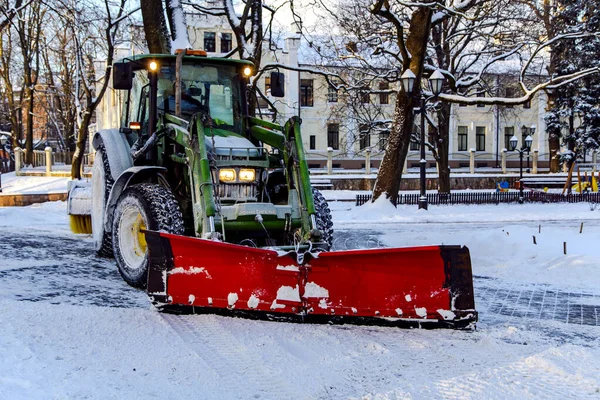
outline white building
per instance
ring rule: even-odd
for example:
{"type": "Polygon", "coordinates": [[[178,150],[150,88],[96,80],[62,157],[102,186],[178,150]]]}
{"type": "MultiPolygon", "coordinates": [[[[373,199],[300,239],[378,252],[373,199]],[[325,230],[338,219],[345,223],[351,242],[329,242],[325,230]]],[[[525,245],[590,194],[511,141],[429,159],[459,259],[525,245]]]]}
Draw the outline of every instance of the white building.
{"type": "MultiPolygon", "coordinates": [[[[388,134],[385,129],[364,133],[358,118],[353,118],[347,106],[346,94],[339,93],[329,85],[323,76],[305,72],[281,70],[285,75],[285,98],[271,98],[269,89],[270,81],[269,74],[262,75],[257,84],[279,111],[277,119],[281,124],[291,116],[300,115],[302,122],[302,136],[311,167],[324,167],[329,147],[333,149],[333,168],[364,168],[366,149],[371,151],[372,166],[377,167],[383,155],[388,134]]],[[[471,106],[453,105],[450,126],[450,167],[468,167],[470,151],[475,149],[476,167],[498,167],[503,149],[508,147],[508,139],[516,134],[521,146],[525,137],[534,131],[532,151],[538,151],[541,167],[546,166],[548,161],[548,147],[544,119],[546,100],[544,93],[539,93],[529,104],[511,107],[503,106],[471,106]]],[[[187,18],[189,39],[192,47],[206,50],[210,57],[223,57],[236,47],[235,35],[224,18],[191,13],[187,18]]],[[[311,48],[304,43],[299,32],[286,35],[277,50],[263,52],[263,63],[275,62],[295,68],[315,69],[311,60],[311,48]]],[[[120,105],[119,96],[110,88],[98,110],[98,129],[118,126],[120,105]]],[[[365,94],[359,97],[366,112],[380,113],[380,118],[390,119],[393,113],[395,101],[395,94],[365,94]]],[[[411,143],[407,164],[407,168],[418,167],[419,143],[411,143]]],[[[137,53],[141,53],[145,50],[134,45],[126,49],[119,49],[118,58],[137,53]]],[[[259,113],[267,119],[272,117],[263,101],[259,101],[259,113]]],[[[516,152],[508,152],[509,165],[518,161],[516,152]]],[[[383,82],[378,82],[373,90],[392,89],[383,82]]],[[[132,28],[132,36],[141,37],[141,28],[132,28]]],[[[428,167],[436,167],[433,158],[428,151],[428,167]]],[[[505,88],[506,92],[497,95],[512,97],[511,88],[505,88]]],[[[488,75],[489,80],[502,79],[502,75],[488,75]]]]}

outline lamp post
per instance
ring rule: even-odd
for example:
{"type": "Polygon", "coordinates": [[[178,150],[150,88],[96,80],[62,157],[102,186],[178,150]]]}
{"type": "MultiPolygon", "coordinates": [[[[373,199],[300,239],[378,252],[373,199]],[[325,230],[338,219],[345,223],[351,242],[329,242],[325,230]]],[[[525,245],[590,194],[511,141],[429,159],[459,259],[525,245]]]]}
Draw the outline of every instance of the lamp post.
{"type": "MultiPolygon", "coordinates": [[[[533,136],[537,127],[535,125],[531,125],[531,127],[528,127],[524,125],[521,128],[523,137],[529,136],[533,136]]],[[[526,172],[530,174],[530,150],[527,150],[527,168],[526,172]]]]}
{"type": "MultiPolygon", "coordinates": [[[[426,194],[426,170],[425,147],[425,122],[426,104],[429,99],[425,97],[421,90],[420,95],[420,104],[419,111],[421,119],[420,120],[420,195],[417,208],[426,210],[428,208],[428,204],[426,194]]],[[[430,98],[436,98],[441,92],[444,79],[438,69],[429,77],[429,86],[433,96],[430,98]]],[[[402,85],[405,92],[408,96],[413,92],[416,75],[408,68],[401,77],[402,85]]]]}
{"type": "MultiPolygon", "coordinates": [[[[10,145],[7,146],[8,138],[6,135],[1,135],[0,138],[0,174],[9,172],[11,168],[10,163],[10,145]]],[[[0,193],[1,191],[1,180],[0,182],[0,193]]]]}
{"type": "Polygon", "coordinates": [[[518,138],[513,135],[509,141],[511,147],[511,151],[516,151],[519,153],[520,163],[520,169],[519,192],[519,203],[523,205],[524,199],[522,178],[523,180],[523,155],[525,152],[529,153],[533,139],[530,134],[525,138],[524,143],[521,149],[516,149],[518,142],[518,138]]]}

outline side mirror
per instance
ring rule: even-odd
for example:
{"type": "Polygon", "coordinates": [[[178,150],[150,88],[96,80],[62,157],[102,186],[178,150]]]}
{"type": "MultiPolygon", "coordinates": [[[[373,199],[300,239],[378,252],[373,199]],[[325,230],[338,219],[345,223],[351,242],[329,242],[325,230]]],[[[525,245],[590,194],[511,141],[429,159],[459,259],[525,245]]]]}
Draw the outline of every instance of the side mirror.
{"type": "Polygon", "coordinates": [[[121,63],[113,63],[113,88],[117,90],[130,90],[132,87],[132,63],[119,62],[121,63]]]}
{"type": "Polygon", "coordinates": [[[271,96],[280,98],[285,96],[285,77],[283,73],[277,72],[271,72],[271,76],[270,81],[271,96]]]}

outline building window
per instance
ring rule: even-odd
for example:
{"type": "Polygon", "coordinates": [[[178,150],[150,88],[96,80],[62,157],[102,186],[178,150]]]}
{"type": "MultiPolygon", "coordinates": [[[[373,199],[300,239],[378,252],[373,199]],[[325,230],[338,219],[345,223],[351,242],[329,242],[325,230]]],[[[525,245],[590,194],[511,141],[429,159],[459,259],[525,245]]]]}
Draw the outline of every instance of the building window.
{"type": "Polygon", "coordinates": [[[370,102],[370,94],[369,92],[370,88],[368,87],[363,87],[359,93],[359,95],[360,103],[365,104],[371,103],[370,102]]]}
{"type": "Polygon", "coordinates": [[[204,50],[208,52],[215,52],[216,50],[216,33],[214,32],[204,32],[204,50]]]}
{"type": "Polygon", "coordinates": [[[327,127],[327,135],[328,147],[332,147],[335,151],[339,149],[339,124],[328,124],[327,127]]]}
{"type": "Polygon", "coordinates": [[[533,135],[532,130],[531,128],[524,126],[522,126],[521,129],[522,136],[522,140],[521,142],[523,147],[525,144],[525,140],[529,135],[533,135]]]}
{"type": "MultiPolygon", "coordinates": [[[[485,98],[485,93],[483,92],[479,92],[481,93],[477,93],[477,97],[485,98]]],[[[485,107],[485,105],[483,104],[477,104],[477,107],[485,107]]]]}
{"type": "MultiPolygon", "coordinates": [[[[380,93],[379,98],[380,96],[380,104],[389,104],[389,93],[380,93]]],[[[380,90],[389,90],[389,83],[387,82],[380,82],[379,87],[380,90]]]]}
{"type": "Polygon", "coordinates": [[[316,148],[316,136],[314,135],[310,135],[309,140],[310,140],[309,147],[310,150],[315,150],[316,148]]]}
{"type": "MultiPolygon", "coordinates": [[[[506,87],[505,90],[505,97],[508,98],[514,98],[516,94],[515,88],[511,87],[506,87]]],[[[507,108],[511,108],[514,106],[512,105],[506,105],[507,108]]]]}
{"type": "Polygon", "coordinates": [[[221,33],[221,53],[227,53],[231,51],[232,49],[232,34],[230,33],[221,33]]]}
{"type": "Polygon", "coordinates": [[[412,151],[417,151],[420,149],[420,145],[419,141],[413,140],[411,140],[409,146],[409,150],[412,151]]]}
{"type": "Polygon", "coordinates": [[[301,79],[300,86],[301,106],[309,107],[313,107],[313,79],[301,79]]]}
{"type": "Polygon", "coordinates": [[[476,129],[476,151],[485,151],[485,137],[486,129],[485,127],[477,126],[476,129]]]}
{"type": "Polygon", "coordinates": [[[366,149],[366,148],[370,147],[370,134],[368,125],[363,125],[361,124],[359,128],[359,140],[360,150],[366,149]]]}
{"type": "Polygon", "coordinates": [[[468,127],[466,126],[458,126],[458,151],[467,151],[468,143],[468,127]]]}
{"type": "Polygon", "coordinates": [[[270,76],[266,76],[268,77],[265,77],[265,82],[264,93],[266,94],[270,94],[271,86],[271,80],[270,76]]]}
{"type": "Polygon", "coordinates": [[[388,131],[383,131],[379,133],[379,140],[378,147],[380,151],[385,151],[387,147],[387,145],[389,138],[390,132],[388,131]]]}
{"type": "Polygon", "coordinates": [[[338,91],[334,86],[330,85],[328,87],[328,102],[335,103],[339,102],[338,101],[338,91]]]}
{"type": "Polygon", "coordinates": [[[504,146],[507,150],[511,150],[510,141],[510,140],[514,134],[514,127],[510,126],[512,127],[505,127],[504,130],[504,146]]]}

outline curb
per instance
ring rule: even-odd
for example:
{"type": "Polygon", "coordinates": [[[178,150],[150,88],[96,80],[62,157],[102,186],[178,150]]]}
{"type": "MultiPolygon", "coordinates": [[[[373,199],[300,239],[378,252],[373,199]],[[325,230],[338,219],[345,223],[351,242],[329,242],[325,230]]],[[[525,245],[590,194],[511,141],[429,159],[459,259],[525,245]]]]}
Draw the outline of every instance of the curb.
{"type": "Polygon", "coordinates": [[[67,193],[51,193],[49,194],[0,194],[0,207],[21,206],[28,206],[37,203],[42,203],[52,201],[67,201],[67,193]]]}

